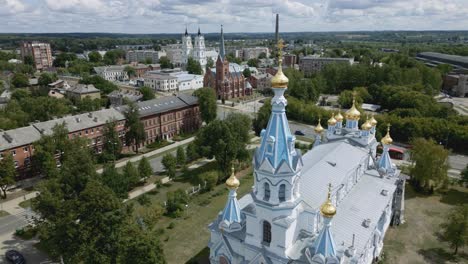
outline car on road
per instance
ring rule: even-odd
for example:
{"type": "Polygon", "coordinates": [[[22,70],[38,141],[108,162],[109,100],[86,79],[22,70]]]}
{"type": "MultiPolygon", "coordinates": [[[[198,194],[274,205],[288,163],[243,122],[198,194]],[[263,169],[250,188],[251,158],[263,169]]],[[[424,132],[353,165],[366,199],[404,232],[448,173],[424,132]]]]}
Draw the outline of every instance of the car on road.
{"type": "Polygon", "coordinates": [[[297,130],[293,133],[296,135],[305,136],[304,132],[301,131],[301,130],[297,130]]]}
{"type": "Polygon", "coordinates": [[[12,263],[15,264],[25,264],[26,262],[24,256],[19,252],[15,250],[8,250],[5,254],[6,259],[12,263]]]}
{"type": "Polygon", "coordinates": [[[266,100],[263,99],[259,100],[259,103],[265,103],[265,101],[266,100]]]}

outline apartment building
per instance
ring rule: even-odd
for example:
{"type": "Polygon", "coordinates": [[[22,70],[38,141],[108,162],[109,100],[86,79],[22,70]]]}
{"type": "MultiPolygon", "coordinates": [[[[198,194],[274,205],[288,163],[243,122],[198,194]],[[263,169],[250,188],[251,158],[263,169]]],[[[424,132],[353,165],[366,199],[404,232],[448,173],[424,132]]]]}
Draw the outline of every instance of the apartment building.
{"type": "Polygon", "coordinates": [[[23,62],[26,56],[31,56],[33,59],[35,69],[40,71],[47,68],[52,67],[53,64],[51,48],[49,43],[37,42],[22,42],[20,48],[20,50],[23,62]]]}
{"type": "Polygon", "coordinates": [[[143,50],[128,50],[126,54],[126,58],[129,63],[134,63],[145,62],[149,60],[154,64],[159,63],[159,59],[164,56],[168,56],[167,55],[165,51],[144,50],[143,50]]]}
{"type": "Polygon", "coordinates": [[[351,65],[355,62],[353,58],[333,58],[325,57],[311,56],[307,56],[302,58],[301,58],[299,67],[302,72],[307,76],[311,74],[319,72],[327,65],[335,63],[342,63],[346,64],[351,65]]]}

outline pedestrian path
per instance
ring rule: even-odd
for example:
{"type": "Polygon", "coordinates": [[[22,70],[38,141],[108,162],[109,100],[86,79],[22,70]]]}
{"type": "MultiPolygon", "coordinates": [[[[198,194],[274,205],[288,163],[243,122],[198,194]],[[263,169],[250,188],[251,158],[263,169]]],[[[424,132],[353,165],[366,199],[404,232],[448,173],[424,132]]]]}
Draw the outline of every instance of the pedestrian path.
{"type": "Polygon", "coordinates": [[[19,206],[20,203],[27,200],[31,199],[35,197],[40,193],[36,191],[35,191],[13,199],[11,200],[0,203],[0,210],[6,211],[7,212],[12,215],[16,215],[24,213],[25,209],[19,206]]]}

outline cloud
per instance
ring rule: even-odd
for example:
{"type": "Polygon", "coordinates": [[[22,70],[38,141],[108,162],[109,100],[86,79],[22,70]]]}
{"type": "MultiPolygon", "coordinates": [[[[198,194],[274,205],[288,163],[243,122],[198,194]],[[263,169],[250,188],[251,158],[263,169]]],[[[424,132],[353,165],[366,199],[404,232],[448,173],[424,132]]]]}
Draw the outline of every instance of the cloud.
{"type": "Polygon", "coordinates": [[[272,32],[274,28],[274,13],[280,13],[282,31],[382,30],[397,29],[464,29],[468,22],[466,0],[0,0],[0,6],[5,7],[0,9],[0,25],[9,25],[4,29],[0,28],[0,32],[30,31],[47,32],[97,32],[148,33],[171,33],[182,32],[187,25],[193,33],[200,24],[203,32],[218,32],[220,23],[224,25],[226,32],[272,32]]]}

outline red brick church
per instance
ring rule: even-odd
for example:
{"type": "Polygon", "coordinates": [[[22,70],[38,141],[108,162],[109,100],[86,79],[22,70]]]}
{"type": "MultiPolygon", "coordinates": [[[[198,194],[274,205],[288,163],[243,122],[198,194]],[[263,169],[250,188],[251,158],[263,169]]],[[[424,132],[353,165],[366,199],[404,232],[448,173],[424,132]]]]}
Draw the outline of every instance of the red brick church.
{"type": "Polygon", "coordinates": [[[215,89],[218,100],[236,98],[251,94],[251,89],[246,88],[246,80],[242,73],[243,71],[239,65],[235,63],[231,63],[227,60],[225,52],[224,41],[224,37],[222,27],[221,30],[221,36],[220,49],[218,57],[216,63],[216,67],[207,69],[204,78],[204,87],[211,87],[215,89]]]}

